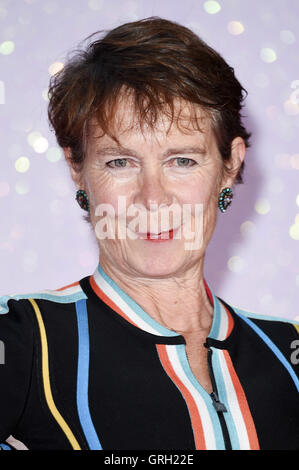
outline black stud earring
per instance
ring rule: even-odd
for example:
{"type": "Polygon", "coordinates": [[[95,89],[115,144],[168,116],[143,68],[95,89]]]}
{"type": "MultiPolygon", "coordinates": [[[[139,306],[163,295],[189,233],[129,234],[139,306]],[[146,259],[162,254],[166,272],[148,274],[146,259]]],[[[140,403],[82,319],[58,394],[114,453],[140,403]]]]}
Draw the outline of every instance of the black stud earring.
{"type": "Polygon", "coordinates": [[[232,202],[233,194],[232,190],[229,188],[224,188],[221,192],[219,196],[218,202],[218,206],[221,211],[221,212],[225,212],[227,208],[231,203],[232,202]]]}
{"type": "Polygon", "coordinates": [[[80,207],[85,210],[89,212],[89,202],[88,197],[85,191],[83,190],[78,190],[76,193],[76,199],[80,207]]]}

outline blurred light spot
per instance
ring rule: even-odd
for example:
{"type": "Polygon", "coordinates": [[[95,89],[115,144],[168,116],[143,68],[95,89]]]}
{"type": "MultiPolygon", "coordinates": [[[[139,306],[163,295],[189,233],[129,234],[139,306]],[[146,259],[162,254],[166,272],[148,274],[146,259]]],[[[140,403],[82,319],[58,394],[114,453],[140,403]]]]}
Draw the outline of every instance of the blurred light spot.
{"type": "Polygon", "coordinates": [[[38,139],[43,136],[42,135],[41,133],[37,131],[33,131],[27,136],[27,140],[30,146],[34,146],[35,143],[37,139],[38,139]]]}
{"type": "Polygon", "coordinates": [[[57,73],[61,70],[63,69],[64,65],[62,62],[54,62],[49,66],[48,70],[51,76],[55,75],[57,73]]]}
{"type": "Polygon", "coordinates": [[[50,210],[53,215],[60,215],[63,213],[64,209],[64,205],[61,200],[55,199],[50,202],[50,210]]]}
{"type": "Polygon", "coordinates": [[[15,162],[15,168],[18,172],[22,173],[27,172],[30,166],[30,162],[28,158],[26,157],[19,157],[15,162]]]}
{"type": "Polygon", "coordinates": [[[289,230],[289,234],[291,238],[295,240],[299,240],[299,225],[297,224],[293,224],[290,228],[289,230]]]}
{"type": "Polygon", "coordinates": [[[8,183],[8,182],[3,181],[1,182],[0,183],[0,197],[4,197],[9,194],[10,188],[9,184],[8,183]]]}
{"type": "Polygon", "coordinates": [[[298,114],[299,114],[299,105],[290,100],[288,100],[284,102],[284,110],[287,115],[294,116],[298,114]]]}
{"type": "Polygon", "coordinates": [[[24,195],[28,193],[30,188],[28,182],[26,181],[18,181],[15,185],[15,189],[16,193],[20,195],[24,195]]]}
{"type": "Polygon", "coordinates": [[[263,295],[260,299],[260,304],[265,307],[267,307],[271,305],[273,301],[273,297],[271,293],[263,295]]]}
{"type": "Polygon", "coordinates": [[[228,23],[228,31],[233,35],[238,35],[243,33],[244,31],[244,27],[242,23],[237,21],[232,21],[228,23]]]}
{"type": "Polygon", "coordinates": [[[5,104],[5,85],[3,81],[1,79],[0,81],[0,104],[5,104]]]}
{"type": "Polygon", "coordinates": [[[298,224],[299,226],[299,215],[298,213],[295,217],[295,224],[298,224]]]}
{"type": "Polygon", "coordinates": [[[270,82],[268,77],[263,73],[259,73],[255,75],[253,80],[254,80],[255,85],[261,88],[266,88],[269,84],[270,82]]]}
{"type": "Polygon", "coordinates": [[[288,30],[282,30],[284,31],[280,31],[280,37],[281,41],[285,43],[285,44],[289,44],[289,45],[294,43],[295,41],[295,36],[293,32],[288,30]]]}
{"type": "Polygon", "coordinates": [[[204,9],[207,13],[211,14],[215,14],[219,12],[221,9],[221,8],[220,4],[216,1],[212,0],[209,0],[204,3],[204,9]]]}
{"type": "Polygon", "coordinates": [[[267,214],[270,210],[270,205],[267,199],[263,198],[258,199],[255,204],[255,209],[258,214],[262,215],[267,214]]]}
{"type": "Polygon", "coordinates": [[[244,259],[238,256],[232,256],[228,261],[227,265],[229,270],[235,272],[239,272],[243,270],[245,265],[244,259]]]}
{"type": "Polygon", "coordinates": [[[51,162],[56,162],[60,160],[62,156],[62,151],[60,148],[54,147],[50,147],[47,151],[46,155],[47,159],[51,162]]]}
{"type": "Polygon", "coordinates": [[[81,266],[85,268],[89,268],[93,266],[95,261],[94,253],[93,253],[89,251],[84,251],[86,252],[81,252],[79,255],[79,262],[81,266]]]}
{"type": "Polygon", "coordinates": [[[296,203],[299,207],[299,193],[296,198],[296,203]]]}
{"type": "Polygon", "coordinates": [[[254,232],[255,228],[255,224],[251,221],[245,221],[245,222],[241,224],[240,228],[240,232],[241,232],[243,236],[249,236],[254,232]]]}
{"type": "Polygon", "coordinates": [[[26,272],[32,272],[36,271],[38,263],[38,256],[36,252],[32,250],[29,250],[25,251],[21,259],[21,263],[22,269],[26,272]]]}
{"type": "Polygon", "coordinates": [[[270,191],[277,194],[281,193],[284,189],[284,185],[283,181],[279,178],[278,177],[274,177],[269,181],[268,186],[270,191]]]}
{"type": "Polygon", "coordinates": [[[95,10],[96,11],[101,10],[104,2],[102,1],[104,0],[89,0],[88,2],[88,6],[91,10],[95,10]]]}
{"type": "Polygon", "coordinates": [[[33,148],[37,153],[44,153],[48,148],[48,143],[47,139],[43,137],[39,137],[34,141],[33,148]]]}
{"type": "Polygon", "coordinates": [[[24,227],[18,224],[15,224],[12,228],[10,232],[10,235],[12,239],[16,240],[21,239],[24,235],[24,227]]]}
{"type": "Polygon", "coordinates": [[[44,89],[42,92],[42,96],[45,101],[49,101],[49,99],[48,92],[49,92],[48,88],[44,89]]]}
{"type": "Polygon", "coordinates": [[[290,163],[292,168],[298,170],[299,170],[299,154],[294,154],[296,155],[292,155],[290,159],[290,163]]]}
{"type": "Polygon", "coordinates": [[[0,53],[4,55],[8,55],[12,53],[14,51],[15,47],[14,42],[9,40],[7,41],[5,41],[0,44],[0,53]]]}
{"type": "Polygon", "coordinates": [[[271,63],[275,61],[276,61],[277,57],[275,52],[273,49],[269,48],[263,48],[262,50],[261,48],[260,55],[261,59],[266,63],[271,63]]]}

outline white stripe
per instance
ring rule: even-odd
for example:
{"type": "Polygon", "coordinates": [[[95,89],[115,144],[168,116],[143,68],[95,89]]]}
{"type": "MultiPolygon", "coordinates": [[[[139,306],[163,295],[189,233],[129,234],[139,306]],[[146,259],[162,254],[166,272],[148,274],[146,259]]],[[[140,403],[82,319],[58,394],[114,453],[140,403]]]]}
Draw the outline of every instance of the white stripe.
{"type": "Polygon", "coordinates": [[[183,369],[177,352],[176,345],[166,345],[166,350],[171,364],[176,374],[191,394],[195,402],[200,416],[205,438],[206,446],[207,450],[216,450],[216,439],[214,434],[214,430],[209,411],[205,402],[201,395],[188,378],[183,369]]]}
{"type": "Polygon", "coordinates": [[[72,286],[68,288],[64,289],[60,291],[56,290],[46,290],[38,292],[38,294],[48,294],[56,296],[61,297],[69,295],[73,295],[73,294],[77,293],[83,289],[81,287],[79,283],[79,285],[72,286]]]}
{"type": "Polygon", "coordinates": [[[220,323],[218,335],[217,340],[223,341],[222,340],[226,339],[228,331],[228,326],[229,324],[228,319],[228,315],[224,306],[221,301],[217,299],[217,302],[220,308],[220,323]]]}
{"type": "Polygon", "coordinates": [[[213,348],[214,353],[218,354],[219,361],[225,386],[227,400],[230,411],[233,419],[238,437],[241,450],[250,450],[250,446],[249,439],[246,427],[241,410],[239,404],[236,392],[226,363],[223,351],[213,348]]]}
{"type": "Polygon", "coordinates": [[[11,435],[6,439],[6,442],[14,448],[18,450],[29,450],[25,445],[25,444],[20,441],[16,439],[11,435]]]}
{"type": "Polygon", "coordinates": [[[103,277],[97,269],[93,276],[95,281],[98,286],[107,296],[109,298],[118,306],[131,321],[140,328],[148,332],[156,335],[163,336],[161,333],[153,328],[148,324],[136,313],[130,307],[103,277]]]}

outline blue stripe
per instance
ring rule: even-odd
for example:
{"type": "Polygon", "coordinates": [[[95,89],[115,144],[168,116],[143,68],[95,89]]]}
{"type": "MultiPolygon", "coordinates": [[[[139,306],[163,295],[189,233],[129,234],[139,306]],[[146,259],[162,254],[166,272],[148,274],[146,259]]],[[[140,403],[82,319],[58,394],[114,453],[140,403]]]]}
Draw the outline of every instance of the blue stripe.
{"type": "Polygon", "coordinates": [[[11,450],[11,447],[6,444],[2,443],[0,443],[0,448],[2,448],[4,450],[11,450]]]}
{"type": "Polygon", "coordinates": [[[210,332],[208,336],[213,339],[218,339],[219,335],[221,316],[221,310],[219,301],[217,298],[210,289],[212,293],[213,298],[214,310],[212,325],[210,332]]]}
{"type": "Polygon", "coordinates": [[[76,302],[76,308],[78,328],[78,360],[77,383],[77,405],[80,422],[88,444],[91,450],[102,450],[102,447],[100,443],[92,421],[89,409],[88,396],[89,374],[89,337],[88,320],[86,304],[86,299],[83,299],[76,302]]]}
{"type": "Polygon", "coordinates": [[[232,446],[232,450],[240,450],[240,444],[237,431],[236,426],[234,422],[228,400],[226,388],[221,369],[219,357],[218,358],[219,351],[213,347],[210,348],[213,350],[212,359],[212,364],[219,398],[221,402],[225,404],[227,411],[223,413],[228,429],[231,442],[232,446]]]}
{"type": "Polygon", "coordinates": [[[207,406],[211,420],[213,425],[216,444],[216,449],[225,450],[225,445],[222,431],[219,419],[216,411],[212,403],[212,399],[208,392],[204,389],[195,377],[191,369],[187,358],[186,351],[186,346],[183,344],[175,346],[176,348],[180,363],[185,373],[189,380],[195,388],[200,394],[204,400],[207,406]]]}
{"type": "Polygon", "coordinates": [[[253,322],[248,318],[236,312],[235,312],[238,316],[246,322],[260,337],[267,345],[286,369],[290,375],[296,387],[298,392],[299,392],[299,380],[290,364],[281,352],[268,336],[253,322]]]}

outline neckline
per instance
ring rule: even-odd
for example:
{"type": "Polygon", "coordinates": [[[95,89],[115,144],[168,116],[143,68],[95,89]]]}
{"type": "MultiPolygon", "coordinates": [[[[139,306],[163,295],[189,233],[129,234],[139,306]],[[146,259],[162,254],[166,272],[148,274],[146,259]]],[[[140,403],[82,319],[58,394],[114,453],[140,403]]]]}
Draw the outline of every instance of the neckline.
{"type": "MultiPolygon", "coordinates": [[[[177,332],[168,328],[161,324],[152,317],[109,276],[103,269],[100,262],[93,273],[88,278],[91,289],[95,296],[102,301],[119,316],[124,320],[123,324],[130,324],[130,326],[152,337],[162,343],[173,342],[174,339],[184,343],[184,337],[177,332]]],[[[211,328],[207,338],[221,342],[227,340],[231,333],[234,327],[234,320],[230,311],[227,307],[214,293],[209,284],[204,277],[204,283],[208,297],[214,309],[211,328]]]]}

